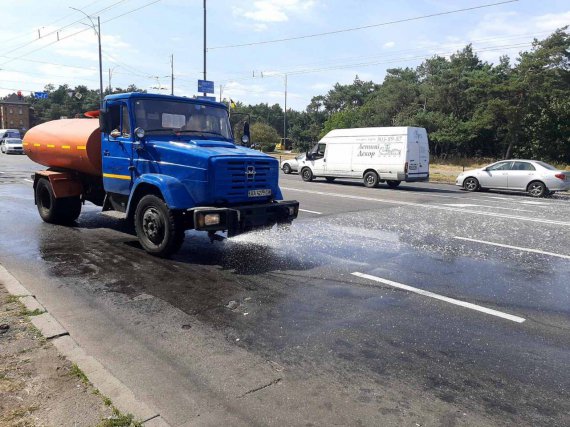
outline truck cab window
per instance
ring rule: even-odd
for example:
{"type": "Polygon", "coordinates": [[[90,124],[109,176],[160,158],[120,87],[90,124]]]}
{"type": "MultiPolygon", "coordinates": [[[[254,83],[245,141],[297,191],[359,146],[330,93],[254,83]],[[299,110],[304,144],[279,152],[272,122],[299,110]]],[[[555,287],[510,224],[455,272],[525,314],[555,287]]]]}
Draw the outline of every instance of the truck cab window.
{"type": "Polygon", "coordinates": [[[127,106],[123,104],[122,106],[121,113],[121,135],[126,138],[130,137],[131,133],[131,128],[130,123],[129,114],[127,106]]]}
{"type": "Polygon", "coordinates": [[[110,115],[111,119],[110,124],[111,122],[111,130],[118,130],[120,129],[121,121],[121,117],[120,105],[116,104],[117,105],[113,105],[109,106],[108,111],[109,116],[110,115]]]}

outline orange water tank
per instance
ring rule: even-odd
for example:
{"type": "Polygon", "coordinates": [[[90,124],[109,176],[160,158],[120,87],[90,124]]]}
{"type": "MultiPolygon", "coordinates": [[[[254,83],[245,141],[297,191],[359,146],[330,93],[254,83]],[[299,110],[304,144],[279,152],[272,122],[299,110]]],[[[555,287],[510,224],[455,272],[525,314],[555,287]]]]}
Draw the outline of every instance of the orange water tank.
{"type": "Polygon", "coordinates": [[[101,138],[98,119],[62,119],[44,123],[36,126],[27,131],[23,140],[23,147],[25,152],[33,161],[45,166],[69,169],[92,175],[102,175],[101,138]]]}

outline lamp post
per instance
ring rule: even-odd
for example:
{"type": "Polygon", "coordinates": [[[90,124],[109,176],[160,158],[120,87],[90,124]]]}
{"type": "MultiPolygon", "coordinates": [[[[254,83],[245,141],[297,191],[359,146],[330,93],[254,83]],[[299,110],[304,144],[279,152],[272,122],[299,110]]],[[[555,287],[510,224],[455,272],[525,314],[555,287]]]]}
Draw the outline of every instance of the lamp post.
{"type": "Polygon", "coordinates": [[[108,69],[109,77],[108,76],[109,86],[109,92],[111,95],[113,91],[112,86],[112,77],[113,73],[116,68],[120,67],[120,65],[116,65],[115,67],[111,68],[108,69]]]}
{"type": "Polygon", "coordinates": [[[81,10],[70,6],[70,8],[79,12],[86,16],[90,21],[93,29],[98,37],[98,44],[99,64],[99,68],[100,90],[100,101],[104,100],[103,99],[103,84],[102,61],[101,41],[100,20],[100,16],[97,17],[97,27],[90,16],[81,10]]]}
{"type": "MultiPolygon", "coordinates": [[[[206,27],[206,0],[203,0],[203,31],[204,29],[203,36],[203,79],[207,81],[206,68],[206,51],[207,53],[206,44],[206,34],[207,36],[206,27]]],[[[203,96],[207,96],[207,92],[206,94],[204,91],[203,96]]]]}

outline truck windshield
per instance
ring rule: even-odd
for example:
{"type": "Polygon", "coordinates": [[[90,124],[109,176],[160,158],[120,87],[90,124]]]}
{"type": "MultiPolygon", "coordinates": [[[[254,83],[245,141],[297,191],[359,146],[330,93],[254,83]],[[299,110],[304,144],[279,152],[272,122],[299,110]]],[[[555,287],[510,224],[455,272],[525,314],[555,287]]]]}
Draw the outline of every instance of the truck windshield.
{"type": "Polygon", "coordinates": [[[231,130],[227,110],[211,106],[180,101],[145,99],[135,101],[134,108],[136,126],[141,127],[148,133],[173,132],[178,133],[184,133],[206,137],[215,137],[232,140],[231,130]]]}

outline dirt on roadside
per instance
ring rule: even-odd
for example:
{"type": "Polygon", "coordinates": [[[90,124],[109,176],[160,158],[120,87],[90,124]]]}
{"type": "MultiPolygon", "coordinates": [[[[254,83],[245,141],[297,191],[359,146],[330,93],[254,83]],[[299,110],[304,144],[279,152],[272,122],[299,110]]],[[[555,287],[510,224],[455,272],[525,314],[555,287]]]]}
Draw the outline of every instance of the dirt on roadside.
{"type": "Polygon", "coordinates": [[[39,333],[31,323],[23,306],[17,299],[9,295],[3,285],[0,284],[0,426],[92,426],[103,425],[112,416],[113,410],[110,405],[87,381],[79,369],[58,353],[57,349],[39,333]]]}

